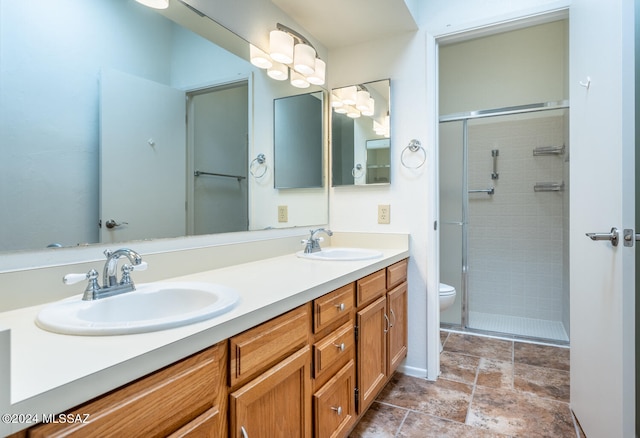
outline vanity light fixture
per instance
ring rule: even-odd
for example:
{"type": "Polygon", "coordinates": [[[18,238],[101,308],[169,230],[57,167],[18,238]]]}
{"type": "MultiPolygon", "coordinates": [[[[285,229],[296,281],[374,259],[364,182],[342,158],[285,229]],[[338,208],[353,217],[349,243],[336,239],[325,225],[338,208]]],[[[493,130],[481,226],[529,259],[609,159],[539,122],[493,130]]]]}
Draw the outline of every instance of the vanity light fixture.
{"type": "Polygon", "coordinates": [[[169,5],[169,0],[136,0],[137,2],[146,6],[149,7],[156,9],[167,9],[169,5]]]}
{"type": "Polygon", "coordinates": [[[277,29],[270,32],[268,53],[250,44],[250,59],[252,64],[262,69],[266,69],[269,76],[277,80],[283,80],[290,78],[292,85],[299,88],[308,88],[310,84],[321,85],[325,84],[326,63],[318,57],[315,48],[304,36],[278,22],[277,29]]]}

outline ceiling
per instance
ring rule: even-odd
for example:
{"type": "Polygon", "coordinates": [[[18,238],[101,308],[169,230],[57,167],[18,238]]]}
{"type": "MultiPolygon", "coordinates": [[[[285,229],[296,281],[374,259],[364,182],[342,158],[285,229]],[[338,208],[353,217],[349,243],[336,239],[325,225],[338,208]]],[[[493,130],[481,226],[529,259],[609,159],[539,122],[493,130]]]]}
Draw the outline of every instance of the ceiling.
{"type": "Polygon", "coordinates": [[[272,0],[272,2],[298,23],[317,40],[328,49],[360,43],[393,35],[417,30],[417,25],[404,0],[272,0]]]}

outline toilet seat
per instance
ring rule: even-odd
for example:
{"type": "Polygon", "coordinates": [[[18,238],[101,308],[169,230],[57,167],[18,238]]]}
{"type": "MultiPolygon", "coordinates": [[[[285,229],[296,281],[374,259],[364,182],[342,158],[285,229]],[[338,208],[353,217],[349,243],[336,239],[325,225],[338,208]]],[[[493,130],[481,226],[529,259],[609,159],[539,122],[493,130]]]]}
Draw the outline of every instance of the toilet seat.
{"type": "Polygon", "coordinates": [[[455,295],[456,291],[454,287],[450,285],[444,283],[440,283],[439,286],[439,294],[441,297],[452,296],[450,295],[455,295]]]}

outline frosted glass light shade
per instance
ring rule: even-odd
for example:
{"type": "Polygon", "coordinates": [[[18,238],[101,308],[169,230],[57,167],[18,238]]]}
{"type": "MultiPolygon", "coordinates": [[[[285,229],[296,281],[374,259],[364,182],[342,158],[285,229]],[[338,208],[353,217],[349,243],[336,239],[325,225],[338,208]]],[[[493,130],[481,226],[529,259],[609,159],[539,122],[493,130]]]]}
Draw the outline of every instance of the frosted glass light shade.
{"type": "Polygon", "coordinates": [[[370,95],[368,91],[362,90],[358,91],[357,90],[356,99],[356,108],[361,111],[366,111],[368,108],[369,99],[370,95]]]}
{"type": "Polygon", "coordinates": [[[314,73],[315,67],[315,61],[316,53],[314,48],[305,44],[301,43],[294,46],[294,70],[304,75],[310,75],[314,73]]]}
{"type": "Polygon", "coordinates": [[[343,106],[344,105],[342,101],[341,101],[339,97],[336,93],[332,93],[331,96],[331,106],[334,108],[338,108],[343,106]]]}
{"type": "Polygon", "coordinates": [[[374,115],[375,106],[375,102],[373,98],[369,98],[367,108],[364,110],[362,110],[362,115],[366,116],[370,116],[369,117],[374,115]]]}
{"type": "Polygon", "coordinates": [[[359,118],[361,115],[360,111],[359,111],[353,107],[349,107],[348,109],[347,116],[351,118],[359,118]]]}
{"type": "Polygon", "coordinates": [[[326,67],[326,63],[322,60],[316,57],[315,62],[315,66],[314,73],[308,76],[307,79],[311,84],[318,85],[322,85],[325,83],[326,67]]]}
{"type": "Polygon", "coordinates": [[[283,81],[288,78],[288,68],[286,65],[276,62],[272,66],[266,70],[269,77],[276,80],[283,81]]]}
{"type": "Polygon", "coordinates": [[[257,67],[262,69],[266,69],[270,68],[273,64],[271,59],[268,54],[267,54],[262,50],[255,46],[251,44],[250,47],[250,59],[251,63],[257,67]]]}
{"type": "Polygon", "coordinates": [[[156,9],[164,9],[168,8],[169,4],[169,0],[136,0],[137,2],[146,6],[149,7],[156,9]]]}
{"type": "Polygon", "coordinates": [[[334,111],[339,114],[347,114],[349,108],[343,105],[342,106],[334,108],[334,111]]]}
{"type": "Polygon", "coordinates": [[[299,88],[307,88],[311,85],[310,84],[304,76],[294,70],[291,70],[291,78],[290,82],[292,86],[299,88]]]}
{"type": "Polygon", "coordinates": [[[341,96],[342,94],[342,101],[347,105],[354,105],[356,104],[356,100],[357,90],[356,86],[350,86],[342,89],[341,96]]]}
{"type": "Polygon", "coordinates": [[[293,59],[294,40],[292,36],[285,32],[277,30],[270,31],[270,55],[273,60],[284,64],[288,64],[292,63],[293,59]]]}

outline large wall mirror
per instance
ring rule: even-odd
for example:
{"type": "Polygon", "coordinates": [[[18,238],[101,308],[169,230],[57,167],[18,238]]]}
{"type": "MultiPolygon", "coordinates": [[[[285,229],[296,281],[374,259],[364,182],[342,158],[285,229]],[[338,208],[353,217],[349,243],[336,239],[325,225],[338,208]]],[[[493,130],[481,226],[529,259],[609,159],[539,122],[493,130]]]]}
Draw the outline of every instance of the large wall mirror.
{"type": "Polygon", "coordinates": [[[282,98],[274,100],[274,140],[275,162],[275,187],[278,189],[323,187],[323,154],[324,134],[323,124],[324,104],[324,93],[316,92],[282,98]]]}
{"type": "Polygon", "coordinates": [[[379,184],[390,184],[390,153],[391,149],[390,136],[390,80],[381,80],[331,90],[332,117],[331,122],[332,167],[332,186],[345,186],[379,184]]]}
{"type": "Polygon", "coordinates": [[[0,230],[0,252],[43,249],[49,245],[66,247],[89,244],[321,224],[328,222],[328,198],[326,189],[283,194],[274,188],[273,101],[288,96],[307,92],[270,79],[247,61],[250,43],[176,0],[161,14],[131,0],[66,0],[62,2],[2,1],[0,19],[0,230]],[[297,213],[286,222],[278,222],[277,206],[284,204],[297,213]],[[256,179],[249,167],[259,155],[265,157],[256,179]]]}

